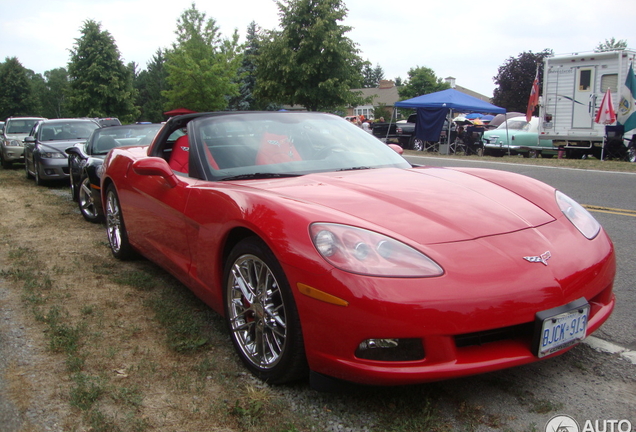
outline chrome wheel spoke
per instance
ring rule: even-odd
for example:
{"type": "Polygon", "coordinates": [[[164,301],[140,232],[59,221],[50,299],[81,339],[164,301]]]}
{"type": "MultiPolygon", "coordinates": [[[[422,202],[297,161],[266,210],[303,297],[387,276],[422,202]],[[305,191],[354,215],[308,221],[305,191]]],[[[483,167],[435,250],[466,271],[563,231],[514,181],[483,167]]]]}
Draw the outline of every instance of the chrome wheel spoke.
{"type": "Polygon", "coordinates": [[[86,182],[82,182],[81,187],[81,188],[87,198],[92,196],[90,189],[87,184],[88,182],[84,181],[86,182]]]}
{"type": "Polygon", "coordinates": [[[253,255],[244,255],[235,261],[232,267],[228,284],[228,291],[229,320],[233,335],[244,355],[255,365],[261,368],[273,368],[280,359],[284,349],[287,332],[283,301],[275,276],[265,262],[253,255]]]}
{"type": "Polygon", "coordinates": [[[107,198],[107,227],[108,237],[111,244],[114,250],[117,251],[119,250],[121,244],[120,219],[119,209],[117,204],[116,199],[113,194],[109,194],[107,198]]]}
{"type": "Polygon", "coordinates": [[[90,218],[94,218],[97,216],[97,212],[94,201],[92,192],[90,188],[90,182],[88,178],[85,178],[81,183],[79,188],[78,195],[78,200],[80,207],[81,211],[90,218]]]}
{"type": "Polygon", "coordinates": [[[247,301],[251,303],[253,299],[254,295],[253,291],[248,280],[246,280],[246,276],[249,277],[249,275],[245,275],[242,268],[236,264],[232,270],[235,281],[243,296],[247,301]]]}

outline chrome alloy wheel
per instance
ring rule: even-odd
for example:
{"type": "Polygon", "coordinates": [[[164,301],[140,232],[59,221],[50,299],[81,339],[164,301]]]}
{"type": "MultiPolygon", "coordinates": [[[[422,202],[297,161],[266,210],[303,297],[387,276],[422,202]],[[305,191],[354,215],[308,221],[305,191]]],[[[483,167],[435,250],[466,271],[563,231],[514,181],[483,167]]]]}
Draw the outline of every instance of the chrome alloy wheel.
{"type": "Polygon", "coordinates": [[[99,215],[94,201],[93,194],[91,190],[91,185],[90,181],[88,177],[84,177],[80,185],[78,192],[78,201],[80,210],[85,218],[90,221],[94,221],[98,219],[99,215]]]}
{"type": "Polygon", "coordinates": [[[233,263],[227,283],[227,300],[228,319],[232,335],[245,358],[257,368],[267,370],[275,367],[281,359],[284,352],[287,336],[287,323],[284,300],[277,280],[272,271],[265,262],[255,255],[246,254],[238,257],[233,263]]]}
{"type": "Polygon", "coordinates": [[[120,252],[122,244],[122,222],[121,211],[116,193],[112,190],[109,190],[106,199],[106,216],[107,236],[113,253],[116,254],[120,252]]]}

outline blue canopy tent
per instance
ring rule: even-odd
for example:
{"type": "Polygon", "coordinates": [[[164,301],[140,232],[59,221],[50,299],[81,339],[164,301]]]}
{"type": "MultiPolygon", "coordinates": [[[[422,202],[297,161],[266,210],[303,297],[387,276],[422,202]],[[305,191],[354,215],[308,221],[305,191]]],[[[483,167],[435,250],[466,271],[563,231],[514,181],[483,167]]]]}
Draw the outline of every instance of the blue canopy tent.
{"type": "MultiPolygon", "coordinates": [[[[445,90],[420,96],[395,103],[396,107],[416,109],[417,115],[417,120],[415,130],[415,136],[424,141],[437,141],[441,133],[445,120],[448,116],[450,129],[450,119],[452,119],[453,112],[474,112],[498,114],[507,112],[505,108],[498,107],[489,103],[461,92],[454,89],[445,90]]],[[[448,135],[450,141],[450,130],[448,135]]]]}

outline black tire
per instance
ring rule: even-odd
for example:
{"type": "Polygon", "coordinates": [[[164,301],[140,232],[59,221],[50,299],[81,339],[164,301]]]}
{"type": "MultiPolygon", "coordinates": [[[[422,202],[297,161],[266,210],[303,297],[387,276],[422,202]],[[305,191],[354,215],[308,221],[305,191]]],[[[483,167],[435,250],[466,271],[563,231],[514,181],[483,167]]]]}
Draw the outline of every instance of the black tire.
{"type": "Polygon", "coordinates": [[[76,158],[71,158],[73,159],[69,159],[69,174],[70,174],[69,178],[71,193],[72,200],[77,203],[78,197],[78,187],[76,183],[73,169],[74,163],[75,165],[76,158]]]}
{"type": "Polygon", "coordinates": [[[33,179],[33,175],[30,172],[28,168],[28,164],[25,159],[25,176],[27,180],[33,179]]]}
{"type": "Polygon", "coordinates": [[[115,186],[112,184],[108,186],[106,194],[106,203],[105,214],[107,236],[112,253],[114,257],[120,260],[128,260],[137,257],[136,253],[129,242],[119,199],[115,186]]]}
{"type": "Polygon", "coordinates": [[[77,202],[78,200],[78,188],[77,188],[74,180],[72,175],[71,174],[69,181],[70,179],[70,185],[71,195],[72,201],[77,202]]]}
{"type": "Polygon", "coordinates": [[[94,201],[94,196],[92,192],[90,179],[84,175],[81,179],[79,188],[76,188],[78,206],[81,213],[85,220],[92,223],[100,223],[104,219],[94,201]]]}
{"type": "Polygon", "coordinates": [[[232,250],[226,262],[224,270],[224,304],[226,321],[234,347],[242,361],[250,372],[260,379],[271,384],[281,384],[304,378],[309,373],[305,356],[301,325],[293,296],[286,277],[279,263],[272,252],[262,240],[256,237],[249,237],[239,242],[232,250]]]}
{"type": "Polygon", "coordinates": [[[10,161],[5,160],[2,154],[1,149],[0,152],[0,163],[3,169],[10,169],[12,165],[12,162],[10,161]]]}
{"type": "Polygon", "coordinates": [[[34,160],[34,176],[36,185],[40,186],[44,186],[46,183],[40,176],[38,163],[34,160]]]}

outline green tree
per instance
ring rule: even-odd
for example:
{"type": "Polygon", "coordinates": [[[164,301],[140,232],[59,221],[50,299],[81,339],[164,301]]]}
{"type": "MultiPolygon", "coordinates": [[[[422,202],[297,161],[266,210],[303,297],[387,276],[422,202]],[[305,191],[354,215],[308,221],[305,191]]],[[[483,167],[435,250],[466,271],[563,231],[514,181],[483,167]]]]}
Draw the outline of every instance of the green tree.
{"type": "Polygon", "coordinates": [[[595,47],[594,52],[600,52],[616,50],[623,50],[627,48],[627,40],[617,40],[613,37],[610,39],[605,39],[605,41],[600,43],[595,47]]]}
{"type": "Polygon", "coordinates": [[[6,58],[5,62],[0,65],[0,119],[3,120],[10,116],[27,116],[39,114],[39,102],[33,91],[33,72],[28,70],[22,66],[17,57],[6,58]]]}
{"type": "Polygon", "coordinates": [[[358,92],[351,92],[350,88],[360,88],[362,81],[361,73],[363,62],[359,55],[359,50],[354,42],[344,35],[352,28],[339,24],[346,16],[347,10],[342,0],[283,0],[278,2],[281,31],[270,31],[265,35],[260,57],[258,56],[256,74],[257,78],[256,95],[281,104],[300,105],[311,111],[323,110],[329,111],[341,106],[357,106],[365,102],[358,92]]]}
{"type": "Polygon", "coordinates": [[[163,112],[167,101],[163,93],[167,88],[167,72],[165,66],[165,57],[162,49],[158,49],[155,54],[147,64],[147,68],[139,73],[135,79],[135,86],[138,95],[136,104],[140,107],[141,112],[138,120],[158,123],[164,120],[163,112]]]}
{"type": "Polygon", "coordinates": [[[409,99],[415,97],[444,90],[450,88],[449,84],[443,81],[443,79],[436,76],[433,70],[427,67],[422,67],[418,66],[408,71],[408,77],[406,81],[398,91],[401,100],[409,99]]]}
{"type": "Polygon", "coordinates": [[[380,81],[384,79],[384,72],[381,66],[378,63],[375,68],[372,68],[368,60],[364,65],[362,72],[363,78],[363,88],[374,88],[379,87],[380,81]]]}
{"type": "Polygon", "coordinates": [[[230,101],[230,109],[237,110],[279,110],[281,106],[259,98],[254,93],[256,82],[256,62],[261,51],[260,28],[253,20],[248,26],[245,47],[243,53],[243,59],[240,67],[238,73],[239,94],[230,101]]]}
{"type": "Polygon", "coordinates": [[[68,73],[70,80],[70,89],[68,99],[68,106],[71,113],[76,116],[100,117],[117,116],[124,122],[133,122],[137,117],[139,112],[134,103],[136,97],[131,69],[124,65],[117,47],[113,38],[107,30],[101,31],[101,24],[91,20],[86,20],[81,31],[82,36],[77,39],[71,52],[71,57],[68,67],[68,73]]]}
{"type": "Polygon", "coordinates": [[[64,118],[70,116],[66,107],[66,96],[69,90],[70,85],[66,69],[61,67],[44,72],[45,85],[45,89],[40,98],[42,106],[42,116],[49,118],[64,118]]]}
{"type": "Polygon", "coordinates": [[[231,39],[222,39],[214,18],[206,19],[205,13],[199,12],[193,2],[190,9],[185,10],[177,22],[177,41],[166,55],[165,67],[167,72],[168,89],[162,93],[167,100],[165,108],[170,109],[182,107],[197,111],[212,111],[226,109],[229,98],[238,94],[237,72],[242,60],[238,50],[238,33],[235,31],[231,39]]]}
{"type": "Polygon", "coordinates": [[[374,118],[377,122],[380,118],[384,118],[386,122],[386,120],[391,118],[392,114],[391,109],[390,109],[383,103],[379,103],[379,105],[374,107],[374,118]]]}
{"type": "Polygon", "coordinates": [[[541,94],[542,84],[542,66],[544,58],[553,55],[552,49],[546,49],[540,53],[526,52],[519,54],[517,58],[510,57],[505,64],[499,67],[498,73],[493,79],[497,86],[493,93],[492,104],[505,108],[510,111],[526,112],[529,97],[534,79],[538,68],[539,78],[539,94],[541,94]]]}
{"type": "Polygon", "coordinates": [[[44,116],[44,112],[43,107],[44,97],[47,92],[47,88],[45,78],[40,74],[34,72],[34,71],[27,69],[26,71],[28,79],[31,83],[32,96],[35,100],[34,111],[38,116],[44,116]]]}

